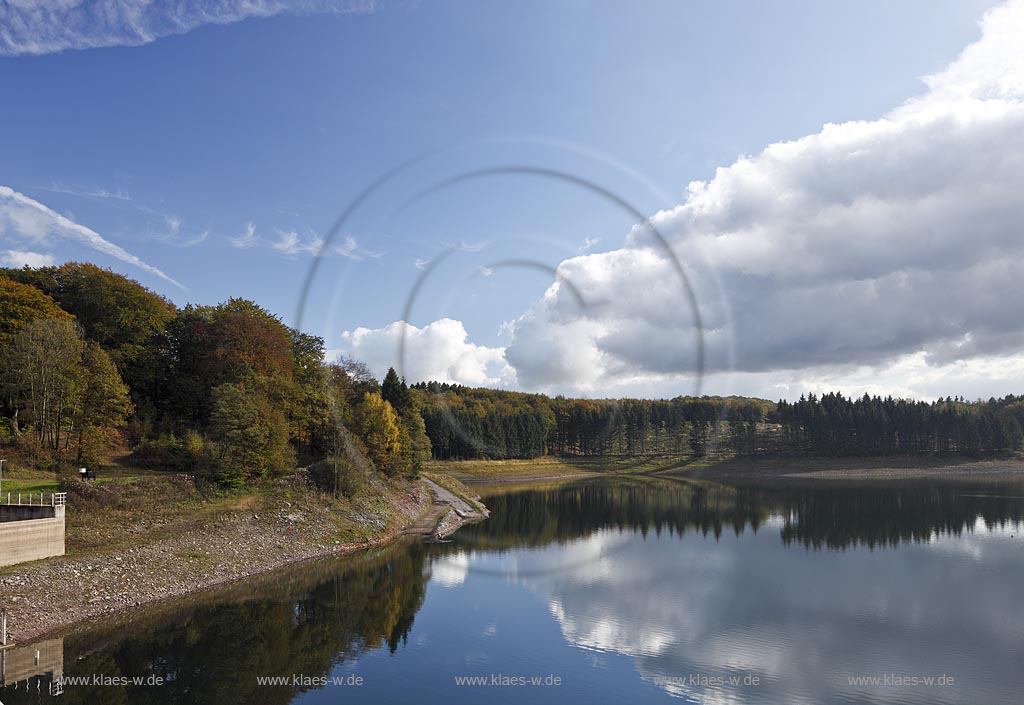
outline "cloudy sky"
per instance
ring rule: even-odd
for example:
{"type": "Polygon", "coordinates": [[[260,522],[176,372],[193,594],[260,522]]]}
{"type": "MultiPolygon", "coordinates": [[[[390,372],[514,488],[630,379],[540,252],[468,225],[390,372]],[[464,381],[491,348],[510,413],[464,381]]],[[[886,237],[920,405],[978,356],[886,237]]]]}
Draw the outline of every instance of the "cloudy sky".
{"type": "Polygon", "coordinates": [[[408,377],[593,396],[735,393],[780,398],[829,389],[931,398],[945,394],[979,397],[1024,392],[1024,299],[1017,294],[1024,270],[1024,0],[971,0],[839,3],[647,2],[638,4],[330,1],[167,2],[44,0],[0,7],[0,80],[5,96],[0,143],[0,261],[21,266],[88,260],[120,271],[183,304],[245,295],[380,372],[395,363],[408,377]]]}

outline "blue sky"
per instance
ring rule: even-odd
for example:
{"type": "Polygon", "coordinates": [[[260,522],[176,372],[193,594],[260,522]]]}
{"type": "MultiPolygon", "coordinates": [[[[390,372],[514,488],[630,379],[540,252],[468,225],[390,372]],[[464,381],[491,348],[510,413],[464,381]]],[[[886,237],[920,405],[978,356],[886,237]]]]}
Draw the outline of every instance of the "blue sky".
{"type": "MultiPolygon", "coordinates": [[[[686,203],[690,181],[710,181],[742,156],[822,131],[822,124],[877,120],[926,90],[920,78],[941,72],[981,35],[978,22],[994,1],[918,1],[896,3],[444,2],[363,5],[259,3],[261,17],[242,18],[232,1],[211,5],[200,20],[130,13],[134,3],[86,3],[55,28],[53,19],[5,8],[0,17],[17,31],[0,37],[0,80],[5,102],[0,133],[0,185],[88,229],[139,261],[66,235],[66,224],[35,231],[9,212],[0,234],[8,262],[89,260],[136,278],[180,304],[250,297],[295,324],[303,280],[330,226],[359,193],[386,172],[418,158],[361,205],[327,248],[301,320],[303,328],[386,368],[386,326],[401,319],[418,277],[429,274],[413,300],[409,322],[420,329],[447,318],[463,325],[470,361],[447,360],[421,371],[462,381],[594,394],[607,387],[638,393],[689,390],[692,373],[607,347],[599,352],[604,378],[557,384],[557,364],[545,375],[522,372],[558,352],[520,349],[513,364],[504,348],[528,339],[520,318],[536,315],[561,263],[621,249],[636,219],[610,201],[564,180],[517,174],[480,177],[432,190],[447,179],[480,169],[517,165],[548,169],[590,180],[648,215],[686,203]],[[379,345],[352,333],[361,327],[383,336],[379,345]]],[[[893,367],[901,357],[959,338],[946,333],[915,341],[883,340],[881,357],[852,350],[849,359],[787,356],[751,365],[741,373],[858,385],[847,364],[893,367]]],[[[739,391],[767,393],[764,378],[739,379],[739,391]]],[[[457,327],[437,335],[459,356],[457,327]]],[[[742,338],[736,346],[765,346],[763,336],[742,338]]],[[[651,283],[635,276],[626,287],[649,288],[651,283]]],[[[711,393],[736,385],[719,380],[711,393]]]]}

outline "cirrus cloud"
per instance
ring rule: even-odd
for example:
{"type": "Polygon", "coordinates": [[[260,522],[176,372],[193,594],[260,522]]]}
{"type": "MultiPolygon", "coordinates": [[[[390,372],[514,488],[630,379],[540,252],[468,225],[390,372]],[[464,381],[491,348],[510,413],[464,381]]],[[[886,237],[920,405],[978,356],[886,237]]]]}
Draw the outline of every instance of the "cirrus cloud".
{"type": "MultiPolygon", "coordinates": [[[[35,244],[46,244],[52,239],[72,240],[101,253],[141,269],[183,289],[182,285],[161,270],[149,264],[105,238],[97,232],[58,213],[45,205],[7,186],[0,186],[0,234],[6,242],[25,241],[35,244]]],[[[33,252],[36,262],[41,262],[40,257],[49,257],[33,252]]],[[[27,259],[21,263],[33,264],[27,259]]],[[[8,255],[12,252],[25,252],[9,250],[8,255]]]]}
{"type": "Polygon", "coordinates": [[[369,13],[374,11],[378,3],[373,0],[11,0],[0,5],[0,56],[37,55],[73,50],[120,46],[137,46],[147,44],[165,36],[183,34],[203,25],[225,25],[245,20],[282,14],[318,14],[369,13]]]}

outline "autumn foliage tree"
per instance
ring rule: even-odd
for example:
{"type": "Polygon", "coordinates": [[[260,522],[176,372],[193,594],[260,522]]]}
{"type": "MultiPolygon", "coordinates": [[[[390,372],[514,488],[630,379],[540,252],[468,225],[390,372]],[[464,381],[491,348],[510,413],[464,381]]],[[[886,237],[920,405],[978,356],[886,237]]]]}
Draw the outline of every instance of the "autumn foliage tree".
{"type": "Polygon", "coordinates": [[[355,416],[355,430],[365,445],[369,459],[373,462],[377,469],[389,475],[397,474],[400,470],[399,463],[399,456],[401,449],[401,433],[399,419],[393,407],[378,394],[367,392],[357,408],[355,416]]]}
{"type": "Polygon", "coordinates": [[[0,277],[0,346],[7,346],[15,334],[38,318],[52,318],[73,320],[73,316],[60,308],[54,300],[35,287],[21,283],[5,277],[0,277]]]}
{"type": "Polygon", "coordinates": [[[81,330],[74,322],[61,318],[40,318],[31,322],[15,335],[4,349],[2,365],[4,390],[22,412],[22,417],[31,427],[39,445],[54,451],[68,451],[73,438],[77,438],[79,458],[83,453],[83,444],[87,438],[92,442],[100,429],[121,425],[131,410],[128,391],[109,355],[96,344],[82,339],[81,330]]]}
{"type": "Polygon", "coordinates": [[[1,270],[6,278],[30,285],[56,302],[63,311],[72,315],[82,328],[84,337],[97,343],[110,355],[123,379],[129,386],[136,404],[144,407],[161,368],[158,338],[177,313],[173,303],[131,279],[92,264],[71,262],[55,267],[31,268],[1,270]]]}
{"type": "Polygon", "coordinates": [[[281,411],[273,406],[267,398],[244,384],[225,383],[213,389],[213,409],[209,429],[212,440],[214,466],[212,472],[216,480],[225,486],[240,487],[248,482],[261,480],[294,467],[295,458],[288,441],[287,423],[281,411]]]}

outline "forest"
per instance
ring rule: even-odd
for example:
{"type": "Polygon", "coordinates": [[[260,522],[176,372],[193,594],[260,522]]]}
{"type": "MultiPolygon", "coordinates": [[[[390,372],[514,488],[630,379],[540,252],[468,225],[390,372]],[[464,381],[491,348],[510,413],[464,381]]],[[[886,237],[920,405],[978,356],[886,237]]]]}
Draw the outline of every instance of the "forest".
{"type": "Polygon", "coordinates": [[[505,458],[534,458],[546,453],[582,457],[625,456],[666,456],[688,458],[732,456],[867,456],[945,454],[972,456],[1012,453],[1020,449],[1024,419],[1024,395],[970,402],[946,397],[933,402],[866,396],[851,399],[838,393],[810,395],[793,402],[734,397],[678,397],[667,400],[625,399],[578,399],[463,387],[432,382],[413,384],[413,391],[422,394],[421,408],[434,459],[505,458]]]}
{"type": "Polygon", "coordinates": [[[678,397],[671,399],[575,399],[423,381],[409,385],[392,368],[379,382],[365,364],[346,358],[326,360],[324,339],[292,329],[256,303],[237,297],[216,305],[177,305],[130,279],[92,264],[69,263],[42,268],[0,269],[0,412],[4,417],[0,441],[40,468],[102,462],[116,448],[129,450],[131,462],[141,467],[189,472],[230,488],[255,484],[303,465],[334,491],[351,491],[354,472],[378,472],[389,477],[416,477],[426,460],[535,458],[548,454],[573,457],[638,456],[685,458],[769,455],[862,456],[921,454],[1007,454],[1021,449],[1024,396],[978,401],[949,398],[925,401],[837,394],[810,395],[793,402],[736,397],[678,397]]]}
{"type": "Polygon", "coordinates": [[[191,472],[228,487],[241,487],[308,465],[334,475],[326,484],[345,485],[343,474],[366,470],[394,477],[415,476],[430,452],[421,417],[396,377],[379,384],[365,366],[351,360],[325,361],[323,339],[288,328],[280,319],[251,301],[236,298],[214,306],[186,305],[183,309],[128,278],[90,264],[70,263],[55,267],[0,270],[0,388],[5,419],[3,442],[14,446],[38,467],[98,463],[116,446],[130,448],[132,463],[142,467],[191,472]]]}

